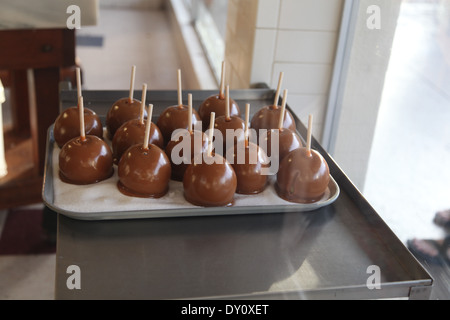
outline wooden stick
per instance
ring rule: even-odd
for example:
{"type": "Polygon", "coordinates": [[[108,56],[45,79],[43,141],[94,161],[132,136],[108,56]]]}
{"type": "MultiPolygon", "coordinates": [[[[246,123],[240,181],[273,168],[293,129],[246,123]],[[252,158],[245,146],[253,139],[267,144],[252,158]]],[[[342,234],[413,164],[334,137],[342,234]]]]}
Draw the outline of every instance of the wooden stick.
{"type": "Polygon", "coordinates": [[[312,130],[313,116],[311,113],[309,116],[308,123],[307,140],[307,149],[309,155],[311,152],[311,144],[312,130]]]}
{"type": "Polygon", "coordinates": [[[226,95],[225,112],[226,120],[229,121],[231,119],[230,114],[230,98],[229,89],[229,85],[227,85],[226,88],[226,95]]]}
{"type": "Polygon", "coordinates": [[[248,136],[249,123],[250,105],[249,103],[246,104],[245,119],[245,130],[244,135],[245,143],[245,147],[248,147],[249,142],[248,141],[249,137],[248,136]]]}
{"type": "Polygon", "coordinates": [[[285,119],[286,107],[288,91],[289,90],[285,89],[284,92],[283,96],[282,105],[280,113],[279,121],[278,125],[278,129],[281,130],[283,129],[284,119],[285,119]]]}
{"type": "Polygon", "coordinates": [[[144,140],[143,148],[144,150],[148,150],[149,148],[149,142],[150,130],[152,122],[151,120],[153,109],[153,104],[149,104],[147,121],[146,122],[146,126],[144,140]]]}
{"type": "Polygon", "coordinates": [[[77,98],[81,96],[82,95],[81,78],[81,72],[79,67],[77,67],[76,69],[76,73],[77,89],[77,98]]]}
{"type": "Polygon", "coordinates": [[[281,92],[281,87],[284,75],[284,72],[280,72],[278,84],[277,90],[275,96],[274,102],[274,106],[278,106],[279,97],[281,92]]]}
{"type": "Polygon", "coordinates": [[[210,119],[210,123],[208,139],[208,144],[207,155],[210,157],[212,154],[212,147],[214,134],[215,120],[215,112],[211,112],[210,119]]]}
{"type": "Polygon", "coordinates": [[[178,104],[181,108],[183,104],[182,101],[182,92],[181,75],[181,71],[182,70],[178,69],[177,76],[177,81],[178,99],[178,104]]]}
{"type": "Polygon", "coordinates": [[[133,100],[134,88],[135,76],[136,66],[134,65],[133,64],[132,69],[130,83],[129,100],[129,101],[131,104],[133,100]]]}
{"type": "Polygon", "coordinates": [[[192,94],[188,94],[188,127],[189,133],[192,133],[192,94]]]}
{"type": "Polygon", "coordinates": [[[144,83],[142,89],[141,110],[140,108],[140,123],[143,124],[144,124],[144,117],[145,105],[147,90],[147,85],[148,84],[144,83]]]}
{"type": "Polygon", "coordinates": [[[225,74],[226,62],[224,61],[223,60],[222,65],[221,80],[220,87],[220,91],[219,98],[223,99],[224,98],[225,82],[225,74]]]}
{"type": "Polygon", "coordinates": [[[86,139],[85,132],[84,113],[84,107],[83,96],[79,96],[79,109],[80,127],[80,135],[81,141],[85,141],[86,139]]]}

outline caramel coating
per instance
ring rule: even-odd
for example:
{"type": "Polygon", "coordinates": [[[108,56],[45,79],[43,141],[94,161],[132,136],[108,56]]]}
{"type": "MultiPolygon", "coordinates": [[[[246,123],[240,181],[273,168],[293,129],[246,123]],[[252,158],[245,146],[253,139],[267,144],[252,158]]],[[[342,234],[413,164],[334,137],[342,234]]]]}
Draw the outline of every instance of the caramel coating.
{"type": "MultiPolygon", "coordinates": [[[[225,97],[218,94],[217,95],[213,95],[204,100],[200,106],[199,105],[198,113],[202,121],[203,131],[205,131],[209,128],[210,122],[210,118],[211,112],[215,112],[216,118],[221,116],[225,116],[226,105],[226,101],[225,97]]],[[[234,116],[241,117],[241,112],[239,106],[236,101],[230,98],[230,116],[234,116]]]]}
{"type": "MultiPolygon", "coordinates": [[[[56,119],[54,124],[53,133],[55,141],[60,148],[67,142],[72,139],[80,136],[80,123],[79,110],[77,106],[71,107],[63,111],[56,119]]],[[[85,134],[90,135],[98,136],[99,138],[103,138],[103,129],[101,121],[99,117],[93,110],[84,107],[84,112],[85,134]]]]}
{"type": "Polygon", "coordinates": [[[223,139],[223,151],[222,156],[226,150],[235,144],[239,143],[243,143],[245,138],[245,124],[244,120],[236,116],[231,116],[228,120],[225,115],[224,116],[216,117],[215,122],[214,128],[220,131],[222,135],[223,139]],[[238,135],[234,137],[234,141],[229,141],[227,146],[227,130],[232,130],[238,135]],[[243,129],[239,132],[237,132],[238,129],[243,129]]]}
{"type": "Polygon", "coordinates": [[[208,146],[208,139],[206,135],[202,132],[194,130],[190,132],[186,130],[186,131],[175,140],[171,140],[167,145],[165,151],[170,160],[172,169],[172,173],[171,178],[176,181],[183,181],[184,174],[188,166],[192,163],[195,156],[200,155],[206,151],[208,146]],[[188,139],[188,143],[190,146],[190,155],[185,155],[182,148],[179,154],[172,155],[172,151],[184,141],[184,139],[188,139]],[[179,157],[182,159],[182,163],[178,164],[175,163],[173,157],[179,157]]]}
{"type": "MultiPolygon", "coordinates": [[[[117,100],[111,107],[107,114],[106,119],[106,126],[108,134],[108,139],[112,140],[116,131],[120,128],[121,125],[130,120],[135,119],[139,119],[141,110],[141,100],[133,99],[131,103],[129,97],[117,100]]],[[[146,110],[144,110],[144,117],[148,116],[146,110]]]]}
{"type": "Polygon", "coordinates": [[[109,146],[101,139],[95,136],[87,135],[84,141],[79,137],[74,138],[66,143],[61,150],[59,154],[59,161],[60,177],[62,181],[69,183],[82,185],[95,183],[111,177],[114,171],[113,164],[112,153],[109,146]]]}
{"type": "MultiPolygon", "coordinates": [[[[112,142],[113,155],[114,163],[117,164],[125,151],[133,145],[142,143],[144,140],[146,123],[141,123],[139,119],[134,119],[126,122],[118,129],[114,135],[112,142]]],[[[151,123],[149,138],[149,144],[153,144],[161,148],[164,148],[164,142],[162,134],[158,127],[153,123],[151,123]]]]}
{"type": "Polygon", "coordinates": [[[130,196],[148,198],[158,198],[164,196],[167,192],[169,188],[169,182],[171,174],[171,169],[170,162],[163,150],[155,145],[150,144],[148,149],[144,149],[141,143],[131,147],[127,150],[120,160],[118,166],[118,174],[119,178],[118,187],[119,191],[126,195],[130,196]]]}
{"type": "MultiPolygon", "coordinates": [[[[212,162],[211,165],[209,160],[205,162],[204,160],[199,164],[190,164],[186,171],[183,179],[184,195],[185,199],[194,205],[208,207],[216,207],[229,206],[233,204],[235,191],[237,186],[237,179],[233,168],[225,158],[221,158],[221,163],[212,162]]],[[[204,158],[209,156],[203,154],[204,158]]],[[[217,158],[222,156],[216,155],[217,158]]]]}
{"type": "MultiPolygon", "coordinates": [[[[174,105],[166,108],[160,115],[157,122],[157,126],[161,131],[163,135],[166,146],[171,139],[171,137],[173,132],[177,129],[189,129],[188,118],[189,109],[187,105],[174,105]]],[[[200,119],[198,113],[193,108],[192,113],[192,125],[194,126],[200,119]]]]}
{"type": "MultiPolygon", "coordinates": [[[[259,135],[259,129],[278,129],[279,122],[281,110],[282,108],[274,105],[270,105],[262,108],[256,112],[253,116],[251,120],[251,128],[255,129],[259,135]]],[[[296,126],[295,121],[291,113],[286,109],[283,125],[284,128],[287,128],[293,131],[296,131],[296,126]]]]}
{"type": "Polygon", "coordinates": [[[232,166],[235,172],[237,179],[237,187],[236,192],[240,194],[255,194],[263,192],[268,182],[268,176],[262,174],[262,168],[268,168],[269,162],[265,151],[255,144],[250,142],[247,146],[242,143],[229,150],[233,150],[233,161],[232,166]],[[239,152],[244,152],[242,157],[239,152]]]}
{"type": "Polygon", "coordinates": [[[279,144],[278,153],[278,158],[280,163],[287,154],[294,150],[302,147],[303,146],[300,138],[297,133],[289,129],[284,128],[279,130],[277,129],[272,129],[268,131],[266,135],[262,135],[259,139],[265,139],[265,144],[259,143],[261,147],[261,145],[265,145],[266,149],[267,155],[272,156],[271,152],[272,150],[272,138],[277,135],[273,132],[278,131],[278,146],[279,144]]]}
{"type": "Polygon", "coordinates": [[[330,180],[329,169],[328,165],[325,160],[317,151],[313,150],[309,151],[305,148],[299,148],[289,153],[281,162],[277,176],[277,180],[275,186],[276,191],[280,197],[288,201],[298,203],[309,203],[316,202],[321,199],[327,189],[330,180]]]}

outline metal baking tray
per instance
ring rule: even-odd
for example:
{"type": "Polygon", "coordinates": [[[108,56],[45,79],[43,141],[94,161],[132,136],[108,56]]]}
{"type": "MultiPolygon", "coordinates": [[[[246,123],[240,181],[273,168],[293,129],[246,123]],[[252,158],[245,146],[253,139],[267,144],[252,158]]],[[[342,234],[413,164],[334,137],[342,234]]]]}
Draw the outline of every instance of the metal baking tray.
{"type": "MultiPolygon", "coordinates": [[[[118,179],[116,165],[114,175],[110,178],[97,184],[85,186],[77,186],[64,183],[59,179],[57,157],[59,149],[54,140],[53,133],[53,125],[48,130],[47,141],[47,147],[42,195],[44,203],[51,209],[66,216],[76,219],[85,220],[104,220],[177,217],[242,214],[258,214],[284,212],[306,212],[313,211],[331,204],[338,198],[340,190],[338,185],[331,175],[329,186],[323,198],[316,203],[300,204],[287,202],[278,197],[274,189],[274,176],[263,193],[256,195],[236,195],[234,205],[229,207],[200,207],[189,204],[183,197],[182,182],[171,182],[168,195],[158,199],[146,199],[123,196],[116,187],[118,179]]],[[[262,107],[273,103],[275,91],[265,88],[242,90],[231,90],[230,95],[242,108],[246,103],[250,103],[252,115],[262,107]]],[[[99,114],[104,124],[104,117],[112,104],[118,99],[128,95],[127,91],[83,91],[85,104],[99,114]]],[[[177,91],[148,91],[146,103],[154,103],[153,120],[155,123],[159,115],[167,106],[176,104],[177,98],[177,91]]],[[[183,92],[183,100],[186,101],[188,92],[193,94],[193,106],[197,109],[201,102],[209,96],[218,93],[214,91],[195,91],[183,92]]],[[[76,104],[76,92],[72,90],[62,90],[60,94],[61,98],[61,110],[76,104]]],[[[306,131],[304,126],[289,106],[286,108],[292,113],[296,121],[300,137],[305,140],[306,131]]],[[[135,97],[139,99],[141,92],[136,90],[135,97]]],[[[312,147],[318,144],[313,137],[312,147]]]]}

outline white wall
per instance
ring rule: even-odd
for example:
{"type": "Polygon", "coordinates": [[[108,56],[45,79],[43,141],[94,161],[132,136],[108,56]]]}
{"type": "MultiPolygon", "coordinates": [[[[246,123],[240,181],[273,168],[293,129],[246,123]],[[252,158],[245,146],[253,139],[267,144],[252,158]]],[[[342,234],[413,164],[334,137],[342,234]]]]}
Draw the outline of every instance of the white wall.
{"type": "Polygon", "coordinates": [[[344,85],[343,99],[340,114],[336,124],[337,128],[333,137],[335,141],[332,155],[343,170],[356,186],[362,190],[364,185],[380,103],[384,86],[386,72],[389,62],[391,49],[396,27],[400,6],[402,0],[360,0],[359,8],[347,74],[344,85]],[[367,20],[370,16],[367,12],[367,8],[374,4],[379,6],[381,14],[381,29],[372,29],[367,28],[367,20]]]}
{"type": "Polygon", "coordinates": [[[289,89],[288,103],[305,124],[309,114],[314,114],[314,125],[313,134],[317,139],[321,139],[329,89],[332,72],[342,10],[343,0],[230,0],[229,7],[229,23],[233,23],[230,29],[240,37],[246,34],[250,39],[240,42],[251,44],[250,54],[242,54],[242,50],[235,41],[236,36],[227,37],[226,59],[231,65],[231,72],[235,72],[239,75],[232,77],[232,83],[238,83],[240,87],[260,82],[267,83],[271,88],[276,88],[280,71],[284,73],[283,89],[289,89]],[[249,6],[248,1],[253,2],[256,16],[250,16],[246,19],[234,17],[235,13],[242,15],[241,6],[244,1],[249,6]]]}

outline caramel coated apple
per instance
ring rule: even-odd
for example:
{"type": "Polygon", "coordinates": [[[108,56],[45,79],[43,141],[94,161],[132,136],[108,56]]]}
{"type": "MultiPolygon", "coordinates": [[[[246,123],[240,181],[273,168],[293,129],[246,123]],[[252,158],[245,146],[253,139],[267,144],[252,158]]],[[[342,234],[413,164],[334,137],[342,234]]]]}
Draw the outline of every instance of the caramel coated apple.
{"type": "Polygon", "coordinates": [[[254,143],[249,142],[247,145],[243,144],[237,144],[233,149],[233,162],[232,166],[235,172],[237,179],[237,187],[236,192],[240,194],[256,194],[262,192],[266,188],[268,181],[268,175],[263,172],[263,169],[269,167],[269,160],[264,150],[254,143]]]}
{"type": "MultiPolygon", "coordinates": [[[[198,113],[202,122],[203,130],[206,131],[209,127],[210,118],[211,112],[215,112],[216,117],[224,116],[226,108],[226,100],[224,95],[216,94],[218,95],[213,95],[204,100],[202,104],[199,106],[198,113]]],[[[241,112],[239,106],[233,99],[230,99],[230,116],[234,116],[241,117],[241,112]]]]}
{"type": "MultiPolygon", "coordinates": [[[[53,131],[54,138],[57,145],[61,148],[65,143],[74,138],[79,137],[80,133],[80,127],[79,110],[77,106],[71,107],[65,110],[59,115],[55,121],[53,131]]],[[[84,107],[84,115],[85,131],[87,135],[93,135],[102,138],[103,136],[103,129],[101,121],[99,117],[93,110],[84,107]]]]}
{"type": "Polygon", "coordinates": [[[208,139],[206,135],[202,132],[194,130],[190,132],[187,130],[180,134],[176,140],[171,140],[167,145],[165,151],[171,162],[172,172],[171,180],[179,181],[183,181],[184,174],[188,166],[193,163],[193,159],[198,155],[200,155],[206,151],[208,146],[208,139]],[[183,150],[190,150],[190,154],[185,154],[183,150]],[[188,149],[183,148],[184,143],[188,149]],[[178,153],[176,152],[178,149],[178,153]]]}
{"type": "Polygon", "coordinates": [[[203,154],[204,157],[208,157],[206,162],[204,158],[200,164],[190,164],[186,171],[183,179],[184,195],[185,199],[194,205],[208,207],[219,207],[232,205],[234,201],[234,196],[237,185],[237,179],[233,168],[229,162],[223,157],[216,155],[217,159],[221,158],[220,161],[214,161],[210,156],[203,154]]]}
{"type": "Polygon", "coordinates": [[[311,203],[316,202],[322,198],[327,189],[330,179],[329,168],[324,158],[315,150],[304,148],[300,148],[292,151],[281,161],[275,186],[276,191],[280,197],[288,201],[298,203],[311,203]]]}
{"type": "MultiPolygon", "coordinates": [[[[114,135],[112,142],[113,155],[114,163],[117,164],[125,151],[130,147],[136,144],[142,143],[144,139],[146,126],[145,122],[143,123],[138,119],[134,119],[126,122],[118,129],[114,135]]],[[[164,149],[164,142],[162,134],[158,127],[153,123],[151,123],[149,138],[149,143],[157,146],[164,149]]]]}
{"type": "Polygon", "coordinates": [[[225,116],[221,116],[215,119],[214,128],[220,131],[222,135],[223,143],[223,156],[227,149],[238,143],[243,143],[245,139],[245,124],[244,120],[239,117],[235,116],[228,118],[225,116]],[[227,136],[227,129],[228,131],[228,138],[233,138],[233,141],[228,141],[227,136]]]}
{"type": "MultiPolygon", "coordinates": [[[[134,99],[130,100],[128,97],[117,100],[111,107],[107,114],[106,119],[106,125],[109,139],[112,140],[116,131],[120,128],[121,125],[130,120],[136,119],[140,119],[141,105],[141,101],[134,99]]],[[[148,113],[144,112],[144,117],[146,117],[148,113]]]]}
{"type": "MultiPolygon", "coordinates": [[[[251,123],[251,128],[255,129],[258,134],[260,129],[264,129],[268,130],[273,129],[279,129],[279,123],[280,115],[282,108],[274,105],[270,105],[262,108],[255,113],[252,118],[251,123]]],[[[291,113],[286,109],[283,123],[283,127],[291,130],[296,132],[296,126],[295,121],[291,113]]]]}
{"type": "Polygon", "coordinates": [[[284,128],[279,130],[277,129],[272,129],[266,132],[268,133],[263,135],[259,138],[266,140],[263,144],[260,140],[260,146],[266,146],[265,150],[268,156],[273,157],[272,152],[272,148],[274,151],[278,151],[278,158],[280,163],[284,157],[292,151],[299,148],[303,146],[300,138],[297,133],[289,129],[284,128]],[[278,150],[274,144],[273,146],[274,139],[278,140],[278,150]]]}
{"type": "Polygon", "coordinates": [[[167,192],[169,188],[169,182],[171,174],[171,169],[170,162],[163,150],[155,145],[150,144],[146,150],[141,143],[128,148],[120,160],[118,166],[118,177],[119,175],[118,189],[124,194],[130,196],[146,198],[158,198],[164,196],[167,192]]]}
{"type": "MultiPolygon", "coordinates": [[[[157,122],[157,126],[161,131],[163,135],[166,146],[171,139],[171,137],[173,132],[177,129],[184,129],[189,130],[189,123],[188,119],[189,111],[189,107],[186,105],[174,105],[166,108],[160,115],[157,122]]],[[[193,110],[192,113],[192,127],[200,120],[200,118],[197,111],[193,110]]]]}
{"type": "Polygon", "coordinates": [[[73,138],[64,145],[59,154],[59,161],[60,177],[62,181],[69,183],[82,185],[95,183],[106,179],[112,176],[113,172],[113,162],[112,153],[109,146],[101,139],[96,136],[87,135],[84,140],[80,137],[73,138]]]}

